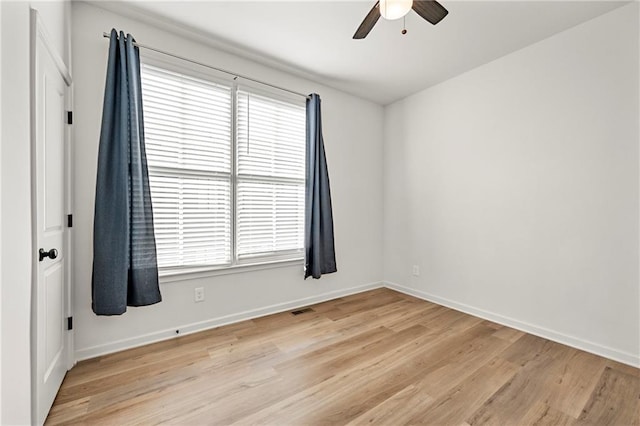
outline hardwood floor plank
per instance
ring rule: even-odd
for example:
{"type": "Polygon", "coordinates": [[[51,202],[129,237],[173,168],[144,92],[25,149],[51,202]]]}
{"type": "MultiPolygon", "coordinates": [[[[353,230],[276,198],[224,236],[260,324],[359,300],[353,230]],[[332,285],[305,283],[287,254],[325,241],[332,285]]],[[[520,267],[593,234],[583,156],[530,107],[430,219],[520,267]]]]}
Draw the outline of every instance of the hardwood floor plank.
{"type": "Polygon", "coordinates": [[[640,414],[638,401],[640,400],[640,382],[636,376],[606,367],[602,373],[600,379],[579,418],[581,422],[598,425],[602,424],[617,425],[640,425],[640,414]]]}
{"type": "Polygon", "coordinates": [[[623,373],[628,374],[636,378],[640,379],[640,369],[624,364],[611,360],[605,359],[606,366],[612,369],[623,373]]]}
{"type": "Polygon", "coordinates": [[[211,381],[202,388],[206,399],[201,395],[182,396],[175,400],[167,400],[160,409],[149,415],[145,423],[161,424],[166,423],[193,424],[228,424],[229,422],[222,421],[222,414],[226,409],[234,413],[244,407],[255,410],[253,406],[261,403],[262,399],[271,392],[281,389],[280,385],[284,380],[276,374],[267,370],[260,370],[254,373],[249,372],[235,382],[216,388],[216,381],[211,381]],[[247,404],[248,395],[253,395],[255,403],[247,404]],[[195,415],[206,415],[194,423],[195,415]],[[252,389],[259,392],[251,393],[252,389]]]}
{"type": "Polygon", "coordinates": [[[390,335],[368,343],[358,348],[352,348],[320,363],[316,364],[309,362],[303,363],[299,368],[283,369],[276,366],[280,373],[289,380],[294,381],[303,379],[309,384],[315,384],[332,378],[339,374],[355,368],[366,366],[377,360],[398,349],[406,346],[420,338],[423,341],[434,338],[433,334],[429,334],[427,329],[420,325],[416,325],[399,333],[390,335]]]}
{"type": "MultiPolygon", "coordinates": [[[[332,344],[325,345],[314,351],[309,352],[275,365],[275,369],[285,372],[305,369],[306,370],[311,366],[325,363],[355,351],[359,351],[370,346],[372,343],[379,342],[384,338],[395,334],[392,331],[382,326],[363,332],[348,339],[344,339],[332,344]]],[[[423,329],[418,332],[422,333],[423,329]]]]}
{"type": "Polygon", "coordinates": [[[345,396],[357,390],[357,395],[362,395],[362,388],[381,375],[393,368],[404,363],[408,357],[420,351],[431,342],[438,339],[437,335],[427,333],[425,328],[417,325],[415,329],[415,337],[407,342],[399,345],[395,342],[391,343],[388,339],[381,340],[375,352],[370,350],[351,355],[346,360],[342,357],[325,364],[322,369],[328,377],[320,383],[295,394],[253,415],[241,420],[240,424],[269,423],[277,423],[278,419],[282,412],[287,412],[287,419],[292,423],[311,423],[318,415],[323,416],[325,422],[331,422],[330,415],[319,414],[321,409],[326,408],[333,411],[341,409],[345,396]]]}
{"type": "Polygon", "coordinates": [[[502,327],[496,331],[493,336],[513,342],[517,341],[520,338],[526,333],[509,327],[502,327]]]}
{"type": "Polygon", "coordinates": [[[418,323],[424,324],[430,319],[432,320],[447,311],[445,309],[434,304],[430,304],[423,306],[409,306],[405,303],[402,310],[397,315],[384,318],[384,326],[394,331],[401,331],[418,323]]]}
{"type": "Polygon", "coordinates": [[[181,363],[183,359],[188,361],[206,354],[203,349],[220,345],[224,345],[230,342],[239,340],[232,334],[209,333],[200,340],[194,335],[186,336],[168,341],[157,343],[147,346],[145,351],[141,350],[146,347],[130,349],[132,356],[127,358],[121,352],[98,358],[96,363],[92,360],[80,362],[74,369],[76,373],[65,378],[66,385],[71,386],[103,380],[108,376],[120,373],[128,373],[134,376],[142,369],[152,370],[156,368],[158,364],[167,364],[173,362],[181,363]]]}
{"type": "Polygon", "coordinates": [[[521,419],[521,423],[527,425],[543,425],[568,426],[578,424],[577,419],[551,407],[546,403],[538,401],[530,407],[530,408],[521,419]]]}
{"type": "Polygon", "coordinates": [[[368,411],[353,419],[347,424],[351,426],[358,425],[380,424],[387,425],[395,425],[408,424],[409,419],[413,416],[415,411],[421,412],[433,402],[433,398],[422,390],[418,385],[411,384],[390,397],[368,411]],[[407,407],[411,407],[410,411],[407,407]]]}
{"type": "Polygon", "coordinates": [[[577,419],[581,413],[600,377],[605,368],[606,360],[600,357],[580,351],[576,349],[566,349],[567,356],[558,362],[562,363],[556,375],[550,375],[551,380],[546,383],[550,389],[549,406],[569,415],[577,419]]]}
{"type": "Polygon", "coordinates": [[[555,342],[550,341],[530,334],[525,334],[519,338],[508,348],[504,352],[501,356],[505,360],[524,366],[529,362],[545,354],[551,355],[565,352],[567,347],[555,342]]]}
{"type": "MultiPolygon", "coordinates": [[[[114,367],[110,369],[100,365],[96,366],[97,372],[91,376],[95,378],[79,381],[69,380],[60,390],[56,398],[57,403],[64,403],[80,397],[90,396],[106,392],[113,389],[118,389],[131,383],[139,381],[143,381],[148,378],[160,377],[174,373],[178,368],[187,364],[201,360],[208,360],[208,354],[206,350],[202,349],[197,352],[190,352],[178,355],[168,355],[164,362],[158,361],[154,363],[146,364],[142,364],[136,368],[135,365],[128,365],[122,368],[118,367],[114,367]]],[[[181,374],[177,373],[179,379],[181,374]]]]}
{"type": "Polygon", "coordinates": [[[449,357],[444,364],[424,376],[418,383],[421,389],[428,394],[435,396],[439,396],[447,392],[454,387],[462,383],[479,369],[484,366],[492,359],[503,350],[507,343],[492,337],[483,337],[476,342],[471,342],[457,353],[449,357]]]}
{"type": "Polygon", "coordinates": [[[515,365],[499,358],[494,358],[452,389],[435,400],[423,410],[419,411],[409,419],[408,424],[429,424],[442,425],[446,424],[453,425],[462,423],[481,406],[492,395],[510,379],[511,379],[519,368],[515,365]]]}
{"type": "Polygon", "coordinates": [[[271,423],[276,421],[272,415],[282,409],[286,410],[292,423],[297,424],[313,424],[324,423],[333,424],[347,422],[360,415],[394,394],[409,384],[437,368],[452,358],[462,342],[473,341],[468,346],[473,350],[480,345],[479,341],[493,330],[480,326],[469,328],[464,332],[453,336],[438,334],[420,336],[409,343],[375,358],[368,364],[350,371],[345,374],[334,377],[283,402],[281,406],[274,407],[253,417],[246,419],[246,423],[271,423]],[[353,394],[353,389],[357,389],[356,397],[353,394]]]}
{"type": "Polygon", "coordinates": [[[47,418],[47,422],[53,424],[61,424],[82,416],[88,412],[89,408],[90,397],[85,397],[72,400],[64,403],[56,402],[52,408],[47,418]]]}
{"type": "Polygon", "coordinates": [[[528,411],[537,401],[548,402],[551,391],[546,385],[549,380],[548,374],[559,369],[553,358],[545,354],[537,354],[518,370],[514,376],[490,397],[467,421],[471,425],[503,425],[516,420],[520,421],[528,411]]]}
{"type": "Polygon", "coordinates": [[[269,369],[262,369],[254,370],[247,368],[240,370],[235,370],[229,375],[213,371],[204,371],[190,376],[181,382],[158,386],[151,391],[125,388],[123,395],[113,393],[105,396],[117,399],[117,403],[113,403],[94,409],[90,408],[89,414],[76,419],[90,424],[104,422],[111,424],[144,424],[165,422],[187,414],[201,406],[215,401],[225,396],[241,392],[258,384],[278,379],[276,372],[269,369]]]}
{"type": "Polygon", "coordinates": [[[283,312],[81,362],[67,374],[46,424],[128,425],[133,424],[225,425],[234,424],[312,425],[375,424],[386,425],[419,424],[458,425],[497,424],[501,425],[558,424],[626,425],[637,424],[640,407],[640,370],[387,289],[378,289],[310,306],[311,311],[300,315],[283,312]]]}

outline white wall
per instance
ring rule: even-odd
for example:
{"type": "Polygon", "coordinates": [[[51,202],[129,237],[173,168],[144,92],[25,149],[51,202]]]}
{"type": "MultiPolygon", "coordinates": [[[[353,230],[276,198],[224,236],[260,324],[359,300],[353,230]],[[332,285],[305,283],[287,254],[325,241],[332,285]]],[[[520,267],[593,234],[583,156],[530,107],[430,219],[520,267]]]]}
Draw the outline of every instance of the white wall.
{"type": "Polygon", "coordinates": [[[30,59],[29,55],[30,29],[29,10],[31,6],[38,10],[56,48],[63,54],[63,58],[68,59],[68,16],[64,13],[67,3],[54,1],[50,2],[0,2],[1,14],[1,48],[0,73],[2,81],[1,115],[2,125],[1,131],[2,153],[0,168],[1,202],[0,223],[2,263],[1,276],[2,289],[1,308],[2,382],[1,386],[2,424],[28,424],[31,419],[30,347],[31,268],[34,250],[31,241],[30,122],[29,81],[30,59]]]}
{"type": "Polygon", "coordinates": [[[2,382],[3,412],[2,423],[28,423],[30,419],[30,323],[31,251],[29,143],[29,12],[27,4],[2,2],[2,61],[2,142],[1,195],[2,199],[1,248],[3,255],[2,282],[2,345],[3,349],[2,364],[3,378],[2,382]]]}
{"type": "Polygon", "coordinates": [[[129,346],[174,335],[178,327],[184,332],[300,303],[300,299],[314,300],[354,290],[360,286],[379,283],[382,276],[382,190],[382,107],[329,88],[257,64],[172,34],[164,30],[120,16],[86,3],[74,3],[72,8],[75,91],[75,118],[74,123],[76,151],[75,210],[75,330],[76,354],[80,359],[129,346]],[[333,195],[338,271],[319,280],[302,280],[302,265],[160,284],[163,302],[153,306],[129,309],[127,313],[119,317],[98,317],[91,312],[92,229],[97,155],[108,43],[101,34],[113,27],[132,33],[138,41],[206,63],[231,70],[303,93],[318,92],[322,97],[324,133],[333,195]],[[194,304],[194,287],[205,287],[206,302],[194,304]]]}
{"type": "Polygon", "coordinates": [[[388,106],[385,110],[384,181],[384,280],[415,294],[630,363],[640,363],[639,226],[639,120],[638,3],[633,3],[388,106]],[[420,276],[412,276],[412,265],[420,265],[420,276]]]}

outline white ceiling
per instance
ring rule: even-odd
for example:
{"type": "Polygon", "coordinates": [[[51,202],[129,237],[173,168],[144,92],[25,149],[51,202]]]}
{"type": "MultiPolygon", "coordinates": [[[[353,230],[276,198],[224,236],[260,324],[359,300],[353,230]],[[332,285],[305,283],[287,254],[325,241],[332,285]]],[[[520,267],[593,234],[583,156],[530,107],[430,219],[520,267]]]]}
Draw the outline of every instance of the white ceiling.
{"type": "Polygon", "coordinates": [[[407,35],[401,35],[402,20],[390,21],[380,20],[366,39],[353,41],[352,35],[375,1],[220,1],[126,1],[147,14],[188,27],[239,54],[291,70],[297,70],[304,76],[313,78],[319,82],[385,105],[450,78],[621,6],[627,2],[607,1],[476,1],[439,0],[449,11],[449,15],[435,27],[411,11],[406,18],[407,35]]]}

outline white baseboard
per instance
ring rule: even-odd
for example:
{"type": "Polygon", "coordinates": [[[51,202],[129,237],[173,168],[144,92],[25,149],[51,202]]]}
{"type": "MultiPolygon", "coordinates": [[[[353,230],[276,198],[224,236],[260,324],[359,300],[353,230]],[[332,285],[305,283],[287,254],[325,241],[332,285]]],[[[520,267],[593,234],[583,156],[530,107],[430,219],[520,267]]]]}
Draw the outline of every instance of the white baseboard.
{"type": "Polygon", "coordinates": [[[176,330],[180,330],[180,336],[277,313],[302,307],[378,288],[384,287],[485,319],[541,337],[607,358],[635,367],[640,367],[640,359],[636,355],[571,336],[552,330],[454,301],[392,282],[376,282],[320,294],[315,296],[291,301],[198,322],[175,327],[155,332],[81,349],[75,351],[75,360],[80,361],[177,337],[176,330]]]}
{"type": "Polygon", "coordinates": [[[75,351],[75,358],[76,362],[153,343],[226,325],[277,313],[350,295],[374,289],[383,287],[382,281],[362,285],[320,294],[315,296],[299,299],[224,316],[215,318],[200,322],[182,325],[159,331],[81,349],[75,351]],[[176,334],[177,329],[180,333],[176,334]]]}
{"type": "Polygon", "coordinates": [[[391,282],[384,282],[384,286],[391,289],[459,311],[531,334],[607,358],[635,367],[640,367],[640,358],[636,355],[622,351],[545,328],[477,308],[428,293],[391,282]]]}

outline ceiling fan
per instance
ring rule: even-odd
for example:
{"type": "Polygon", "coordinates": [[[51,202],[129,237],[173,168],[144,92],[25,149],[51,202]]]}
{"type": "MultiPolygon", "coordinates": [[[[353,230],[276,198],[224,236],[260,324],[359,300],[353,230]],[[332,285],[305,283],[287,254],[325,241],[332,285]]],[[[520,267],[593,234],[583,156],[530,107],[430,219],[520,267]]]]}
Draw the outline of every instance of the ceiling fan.
{"type": "MultiPolygon", "coordinates": [[[[381,16],[388,20],[395,20],[403,17],[412,9],[423,18],[434,25],[441,21],[448,13],[448,12],[441,4],[434,0],[379,0],[369,12],[354,34],[353,39],[362,39],[367,36],[381,16]]],[[[403,30],[404,35],[407,30],[403,30]]]]}

